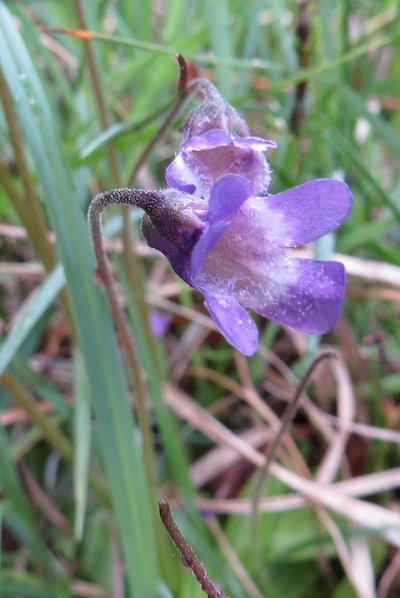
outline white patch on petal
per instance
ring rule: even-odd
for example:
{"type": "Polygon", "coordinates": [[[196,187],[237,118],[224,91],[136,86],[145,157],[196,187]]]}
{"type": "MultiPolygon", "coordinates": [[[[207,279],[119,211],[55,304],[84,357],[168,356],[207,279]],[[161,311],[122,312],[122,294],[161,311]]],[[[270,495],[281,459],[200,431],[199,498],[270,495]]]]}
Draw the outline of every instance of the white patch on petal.
{"type": "Polygon", "coordinates": [[[181,186],[194,185],[196,188],[196,192],[193,194],[199,197],[201,196],[197,193],[197,189],[199,185],[199,182],[195,175],[195,171],[187,164],[181,152],[177,156],[168,168],[168,177],[171,177],[177,181],[181,186]]]}
{"type": "Polygon", "coordinates": [[[229,295],[243,306],[255,309],[262,309],[280,299],[287,291],[288,285],[295,283],[298,277],[297,269],[289,258],[281,240],[286,234],[285,223],[282,216],[269,210],[265,198],[250,198],[231,220],[231,227],[221,238],[205,260],[194,282],[196,287],[216,295],[229,295]]]}
{"type": "Polygon", "coordinates": [[[191,171],[191,181],[196,179],[196,190],[195,195],[208,199],[213,185],[218,179],[227,174],[237,174],[245,178],[254,190],[255,194],[265,195],[268,190],[271,178],[271,169],[262,151],[257,151],[245,144],[238,146],[231,143],[210,149],[188,148],[183,149],[180,155],[185,163],[187,168],[186,172],[191,171]]]}

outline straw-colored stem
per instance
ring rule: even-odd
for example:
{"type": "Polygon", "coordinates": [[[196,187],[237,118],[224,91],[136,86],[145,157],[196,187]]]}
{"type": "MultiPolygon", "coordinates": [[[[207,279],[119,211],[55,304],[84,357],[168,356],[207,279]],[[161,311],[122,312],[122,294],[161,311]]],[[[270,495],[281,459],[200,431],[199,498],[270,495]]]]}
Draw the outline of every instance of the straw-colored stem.
{"type": "MultiPolygon", "coordinates": [[[[26,160],[24,150],[18,128],[18,122],[13,103],[12,97],[2,70],[0,68],[0,97],[3,105],[9,132],[10,140],[14,151],[17,170],[23,184],[26,198],[25,200],[16,192],[12,178],[6,167],[0,163],[0,178],[13,204],[14,208],[27,231],[35,251],[43,263],[47,272],[52,271],[56,264],[56,257],[48,238],[48,233],[46,220],[37,198],[26,160]]],[[[72,334],[73,332],[73,319],[68,297],[64,289],[60,295],[64,310],[72,334]]]]}
{"type": "MultiPolygon", "coordinates": [[[[109,123],[106,105],[102,88],[99,77],[94,54],[90,41],[86,39],[82,39],[83,43],[89,70],[93,85],[95,99],[97,106],[101,125],[103,129],[108,129],[109,123]]],[[[121,180],[117,157],[113,141],[109,139],[106,144],[108,158],[113,179],[116,186],[121,186],[121,180]]],[[[79,0],[74,0],[74,6],[80,28],[86,31],[87,25],[85,15],[79,0]]]]}
{"type": "MultiPolygon", "coordinates": [[[[74,463],[74,455],[73,448],[69,441],[60,430],[48,421],[46,417],[37,407],[35,401],[29,391],[19,382],[15,378],[9,371],[2,373],[1,382],[4,387],[17,404],[27,413],[33,423],[41,432],[43,436],[58,453],[64,461],[71,465],[74,463]]],[[[89,485],[91,489],[99,498],[105,506],[110,506],[111,503],[109,495],[106,489],[93,473],[89,475],[89,485]]]]}
{"type": "Polygon", "coordinates": [[[302,395],[310,381],[312,375],[315,369],[322,360],[337,357],[337,353],[333,350],[325,350],[316,357],[308,369],[301,381],[292,400],[288,405],[283,416],[281,426],[268,450],[265,461],[255,485],[252,501],[252,507],[250,529],[252,538],[257,538],[259,508],[258,508],[262,493],[265,488],[265,483],[269,473],[272,464],[282,440],[293,420],[298,409],[302,395]]]}
{"type": "Polygon", "coordinates": [[[23,147],[18,129],[17,118],[14,108],[12,97],[2,70],[0,68],[0,95],[3,106],[9,132],[10,141],[14,151],[17,170],[24,187],[26,200],[20,197],[13,188],[12,178],[4,165],[1,165],[1,179],[3,184],[13,201],[14,206],[21,220],[28,231],[33,245],[37,254],[43,262],[48,271],[52,269],[56,262],[55,256],[52,248],[50,244],[47,240],[47,228],[45,219],[43,213],[37,200],[35,191],[26,161],[23,147]]]}

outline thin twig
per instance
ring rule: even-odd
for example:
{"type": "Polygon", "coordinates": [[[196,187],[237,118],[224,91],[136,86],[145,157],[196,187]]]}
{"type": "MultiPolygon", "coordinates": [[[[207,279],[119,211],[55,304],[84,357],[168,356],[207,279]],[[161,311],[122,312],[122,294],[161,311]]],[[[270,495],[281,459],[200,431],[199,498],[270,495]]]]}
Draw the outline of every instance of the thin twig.
{"type": "Polygon", "coordinates": [[[378,350],[379,357],[382,362],[391,370],[396,373],[400,373],[400,363],[391,358],[386,349],[384,343],[384,336],[382,332],[376,331],[371,335],[366,337],[363,341],[365,345],[369,346],[375,344],[378,350]]]}
{"type": "Polygon", "coordinates": [[[292,401],[289,403],[283,416],[281,426],[269,449],[266,459],[255,485],[252,501],[252,510],[250,530],[252,536],[257,537],[258,510],[259,504],[266,480],[277,451],[281,443],[283,437],[286,433],[297,411],[301,397],[307,386],[315,369],[322,360],[329,358],[334,358],[338,356],[335,350],[325,350],[316,357],[310,366],[302,379],[294,396],[292,401]]]}
{"type": "Polygon", "coordinates": [[[188,71],[186,62],[182,56],[177,57],[180,69],[180,76],[178,84],[178,93],[172,108],[165,118],[157,132],[144,149],[134,167],[128,181],[128,187],[133,186],[139,172],[148,159],[155,146],[159,143],[169,128],[178,118],[183,107],[188,99],[202,89],[202,88],[209,83],[201,79],[195,79],[188,84],[188,71]]]}
{"type": "Polygon", "coordinates": [[[203,591],[207,594],[208,598],[223,598],[224,594],[211,579],[200,561],[190,546],[187,542],[174,521],[167,500],[163,499],[158,502],[160,517],[162,522],[167,532],[182,556],[182,562],[184,566],[190,568],[198,581],[203,591]]]}

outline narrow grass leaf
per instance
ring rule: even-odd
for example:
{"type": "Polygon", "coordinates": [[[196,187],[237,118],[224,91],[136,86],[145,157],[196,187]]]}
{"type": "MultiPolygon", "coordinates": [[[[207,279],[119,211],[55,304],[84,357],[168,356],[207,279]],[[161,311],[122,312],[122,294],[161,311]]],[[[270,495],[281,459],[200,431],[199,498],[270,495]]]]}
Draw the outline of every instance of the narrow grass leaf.
{"type": "Polygon", "coordinates": [[[75,454],[74,465],[74,491],[75,509],[74,532],[75,536],[78,540],[82,539],[87,498],[88,477],[91,437],[90,398],[90,391],[87,379],[86,370],[80,352],[76,350],[74,363],[75,365],[75,394],[74,445],[75,454]]]}
{"type": "Polygon", "coordinates": [[[132,417],[128,401],[126,382],[120,361],[113,327],[104,296],[92,279],[95,262],[89,239],[84,216],[79,208],[80,201],[69,166],[64,156],[56,121],[29,53],[6,5],[0,2],[0,62],[15,102],[20,128],[24,132],[27,146],[37,169],[51,223],[57,238],[57,249],[64,267],[77,331],[88,375],[91,396],[96,410],[102,454],[115,507],[122,541],[126,570],[132,595],[156,597],[158,580],[158,567],[151,511],[138,437],[132,425],[132,417]]]}
{"type": "MultiPolygon", "coordinates": [[[[210,35],[210,45],[217,59],[231,60],[233,55],[231,33],[231,27],[229,10],[229,6],[227,0],[208,0],[207,5],[207,19],[210,35]]],[[[232,66],[225,62],[216,65],[218,87],[224,97],[228,100],[231,96],[232,78],[232,66]]]]}
{"type": "Polygon", "coordinates": [[[15,509],[21,513],[25,513],[28,515],[30,508],[26,500],[23,489],[18,476],[11,456],[11,452],[5,429],[0,425],[0,482],[4,493],[12,503],[15,509]]]}
{"type": "Polygon", "coordinates": [[[389,207],[392,212],[396,217],[397,220],[400,220],[400,207],[396,203],[380,186],[375,179],[373,175],[364,164],[356,150],[339,131],[332,126],[326,129],[326,135],[328,142],[340,152],[342,156],[346,156],[350,164],[359,175],[360,184],[365,185],[369,185],[375,193],[375,200],[389,207]]]}
{"type": "Polygon", "coordinates": [[[54,588],[49,584],[48,580],[44,580],[30,573],[20,571],[4,570],[1,573],[1,598],[14,598],[18,596],[18,598],[54,598],[54,588]]]}
{"type": "Polygon", "coordinates": [[[1,346],[0,351],[0,376],[8,366],[35,325],[55,299],[65,283],[64,273],[62,267],[58,266],[41,284],[38,288],[33,291],[26,301],[19,318],[10,331],[6,339],[1,346]]]}
{"type": "Polygon", "coordinates": [[[342,84],[335,87],[335,91],[339,93],[345,102],[348,110],[355,113],[359,117],[363,117],[368,120],[375,134],[382,139],[390,150],[398,157],[400,156],[400,138],[398,133],[389,122],[385,122],[385,120],[377,114],[372,113],[368,108],[366,101],[359,93],[357,93],[348,86],[342,84]]]}
{"type": "Polygon", "coordinates": [[[12,460],[10,447],[5,430],[0,425],[0,483],[2,488],[2,492],[6,498],[2,504],[2,514],[4,519],[25,545],[31,549],[30,557],[43,566],[51,574],[57,576],[59,575],[54,559],[38,533],[31,517],[31,509],[17,474],[15,466],[12,460]]]}

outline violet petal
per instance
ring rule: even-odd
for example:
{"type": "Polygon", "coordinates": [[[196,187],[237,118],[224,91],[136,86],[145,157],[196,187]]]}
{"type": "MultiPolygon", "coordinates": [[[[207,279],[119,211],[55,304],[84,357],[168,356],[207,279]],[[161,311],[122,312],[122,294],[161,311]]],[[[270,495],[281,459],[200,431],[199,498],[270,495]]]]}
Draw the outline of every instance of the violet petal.
{"type": "Polygon", "coordinates": [[[268,208],[278,215],[282,224],[281,243],[289,247],[297,247],[321,237],[329,232],[337,229],[348,216],[352,206],[353,196],[348,186],[343,182],[333,179],[316,179],[266,198],[268,208]]]}
{"type": "Polygon", "coordinates": [[[252,307],[261,315],[285,325],[310,334],[324,334],[331,330],[337,322],[344,295],[346,280],[345,270],[343,264],[334,261],[326,262],[300,258],[288,258],[287,269],[293,270],[295,277],[285,285],[284,289],[269,304],[259,309],[252,307]]]}
{"type": "Polygon", "coordinates": [[[186,164],[180,152],[173,161],[167,166],[165,174],[166,180],[169,187],[178,189],[186,193],[193,194],[196,189],[197,180],[191,168],[186,164]]]}
{"type": "Polygon", "coordinates": [[[199,151],[211,149],[222,146],[231,145],[232,141],[231,136],[221,130],[217,129],[213,129],[199,135],[194,136],[189,139],[184,145],[186,150],[195,151],[199,151]]]}
{"type": "Polygon", "coordinates": [[[249,198],[254,195],[252,188],[244,178],[239,175],[233,174],[228,174],[217,180],[212,189],[209,204],[209,208],[208,219],[211,225],[226,219],[240,208],[243,203],[249,198]]]}
{"type": "Polygon", "coordinates": [[[143,231],[147,242],[149,246],[161,252],[166,256],[175,272],[186,282],[191,286],[191,278],[189,273],[190,257],[184,254],[175,246],[161,235],[154,227],[149,220],[146,220],[145,228],[143,231]]]}
{"type": "Polygon", "coordinates": [[[232,345],[245,355],[250,356],[256,352],[258,345],[258,330],[253,320],[249,315],[244,308],[239,305],[235,300],[228,296],[212,295],[205,295],[206,299],[205,304],[209,311],[212,318],[227,340],[232,345]]]}
{"type": "Polygon", "coordinates": [[[253,136],[245,137],[241,137],[233,135],[229,135],[223,131],[218,129],[212,129],[200,135],[191,137],[184,145],[186,150],[195,151],[200,151],[212,149],[223,146],[232,145],[239,148],[250,149],[260,152],[266,151],[269,149],[274,149],[278,146],[274,141],[268,140],[258,137],[253,136]]]}
{"type": "Polygon", "coordinates": [[[199,271],[204,261],[207,257],[225,231],[230,227],[230,223],[216,223],[208,228],[202,235],[192,251],[191,260],[191,277],[194,278],[199,271]]]}
{"type": "Polygon", "coordinates": [[[254,136],[240,137],[235,136],[234,141],[234,145],[237,147],[249,147],[255,151],[262,151],[260,152],[266,151],[270,149],[276,149],[278,146],[276,142],[258,137],[254,136]]]}
{"type": "Polygon", "coordinates": [[[178,154],[171,164],[166,168],[166,179],[169,186],[208,200],[213,185],[219,178],[229,173],[241,175],[252,186],[254,193],[263,195],[267,193],[270,180],[270,168],[264,154],[268,150],[275,147],[274,142],[256,137],[239,137],[218,129],[214,129],[192,137],[183,143],[178,154]]]}

